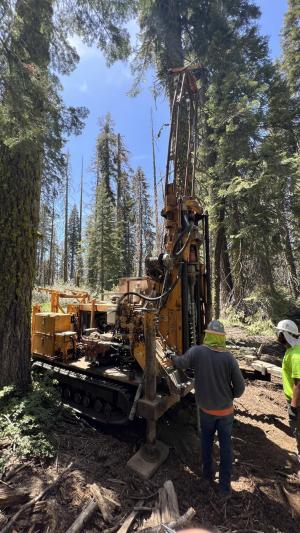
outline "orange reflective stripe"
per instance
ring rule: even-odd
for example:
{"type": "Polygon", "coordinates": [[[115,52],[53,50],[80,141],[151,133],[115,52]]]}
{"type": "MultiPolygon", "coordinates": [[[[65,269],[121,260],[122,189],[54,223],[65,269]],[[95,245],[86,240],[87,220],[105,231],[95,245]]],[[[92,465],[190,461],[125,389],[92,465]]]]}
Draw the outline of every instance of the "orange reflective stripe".
{"type": "Polygon", "coordinates": [[[229,407],[221,410],[210,410],[202,408],[200,409],[204,412],[211,415],[218,416],[226,416],[233,413],[234,412],[234,408],[233,405],[229,407]]]}

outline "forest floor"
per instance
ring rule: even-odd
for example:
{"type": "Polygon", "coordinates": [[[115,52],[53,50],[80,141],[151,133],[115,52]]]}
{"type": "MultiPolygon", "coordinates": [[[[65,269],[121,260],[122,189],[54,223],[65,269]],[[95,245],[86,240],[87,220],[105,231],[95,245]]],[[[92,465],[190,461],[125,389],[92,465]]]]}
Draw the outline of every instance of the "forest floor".
{"type": "MultiPolygon", "coordinates": [[[[157,491],[167,479],[172,480],[178,497],[181,515],[191,506],[197,511],[192,525],[209,527],[222,533],[228,532],[299,533],[300,509],[300,477],[297,472],[295,440],[290,435],[285,403],[280,380],[273,377],[270,383],[258,380],[248,380],[245,394],[235,402],[236,408],[233,435],[234,454],[233,497],[225,503],[220,502],[213,490],[208,491],[201,484],[200,444],[196,428],[195,417],[189,414],[195,410],[193,405],[180,405],[159,422],[159,435],[170,447],[170,454],[167,460],[151,480],[146,482],[141,480],[125,468],[127,461],[139,447],[143,439],[143,424],[111,432],[103,428],[91,428],[83,421],[67,418],[64,427],[55,434],[59,445],[56,459],[47,465],[29,461],[22,463],[23,469],[7,480],[0,481],[0,489],[8,485],[13,488],[27,489],[32,497],[36,496],[62,472],[71,461],[73,465],[58,486],[44,497],[43,501],[23,513],[10,530],[19,533],[59,533],[67,530],[91,498],[91,485],[96,483],[109,499],[114,501],[112,519],[105,523],[101,514],[97,510],[84,528],[84,532],[117,531],[118,527],[132,510],[139,500],[144,500],[146,507],[151,508],[157,499],[157,491]]],[[[239,328],[230,328],[231,342],[257,347],[263,342],[267,344],[273,339],[253,337],[249,339],[239,328]]],[[[0,515],[0,531],[19,508],[20,504],[15,507],[2,508],[0,515]]],[[[151,512],[139,511],[129,531],[137,531],[151,512]]],[[[12,457],[10,467],[17,463],[12,457]]]]}

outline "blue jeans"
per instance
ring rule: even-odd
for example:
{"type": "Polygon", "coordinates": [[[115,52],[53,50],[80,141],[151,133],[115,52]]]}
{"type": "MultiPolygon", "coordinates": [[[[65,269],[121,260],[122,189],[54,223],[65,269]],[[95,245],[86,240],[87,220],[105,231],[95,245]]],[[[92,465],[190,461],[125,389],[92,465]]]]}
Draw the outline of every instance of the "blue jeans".
{"type": "Polygon", "coordinates": [[[200,408],[200,418],[201,436],[202,452],[203,474],[204,477],[212,480],[214,476],[213,459],[212,454],[214,438],[216,432],[218,433],[218,437],[220,450],[220,467],[219,480],[221,490],[228,491],[230,488],[233,454],[232,449],[231,436],[234,417],[233,413],[226,416],[216,416],[203,412],[200,408]]]}

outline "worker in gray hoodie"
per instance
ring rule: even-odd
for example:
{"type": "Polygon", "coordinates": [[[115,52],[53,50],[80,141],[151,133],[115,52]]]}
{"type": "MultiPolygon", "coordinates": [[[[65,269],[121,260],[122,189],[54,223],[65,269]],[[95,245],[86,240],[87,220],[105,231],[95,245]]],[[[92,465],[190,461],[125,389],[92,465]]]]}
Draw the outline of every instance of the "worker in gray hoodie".
{"type": "Polygon", "coordinates": [[[221,498],[227,498],[231,496],[231,479],[233,455],[232,450],[231,436],[234,417],[233,399],[242,395],[245,389],[244,380],[235,357],[226,349],[226,338],[223,324],[219,320],[214,320],[209,323],[205,333],[203,345],[196,345],[192,347],[182,356],[171,355],[172,362],[176,368],[185,369],[189,368],[194,369],[196,402],[200,411],[200,418],[202,453],[203,477],[206,483],[212,483],[215,475],[212,454],[214,438],[217,431],[219,441],[220,453],[219,494],[221,498]]]}

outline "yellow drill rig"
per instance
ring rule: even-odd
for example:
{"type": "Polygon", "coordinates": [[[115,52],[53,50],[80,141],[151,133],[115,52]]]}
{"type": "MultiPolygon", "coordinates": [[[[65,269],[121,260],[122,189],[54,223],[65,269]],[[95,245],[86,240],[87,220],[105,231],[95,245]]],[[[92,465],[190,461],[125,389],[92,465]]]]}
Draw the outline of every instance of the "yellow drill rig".
{"type": "Polygon", "coordinates": [[[153,423],[168,409],[191,391],[193,384],[192,376],[175,369],[167,358],[170,353],[182,354],[192,345],[201,343],[205,327],[210,318],[210,283],[208,219],[195,195],[195,167],[197,147],[197,108],[201,67],[171,70],[174,89],[162,215],[164,219],[164,239],[163,252],[156,257],[147,257],[146,262],[146,276],[142,278],[122,278],[119,282],[119,289],[109,301],[98,301],[81,291],[62,291],[48,290],[51,294],[51,313],[40,313],[38,306],[34,306],[33,319],[32,351],[35,366],[52,370],[60,383],[64,400],[85,414],[105,423],[122,424],[137,415],[148,419],[153,441],[153,423]],[[61,298],[68,298],[69,302],[66,309],[61,304],[61,298]],[[185,123],[183,140],[182,127],[185,123]]]}

